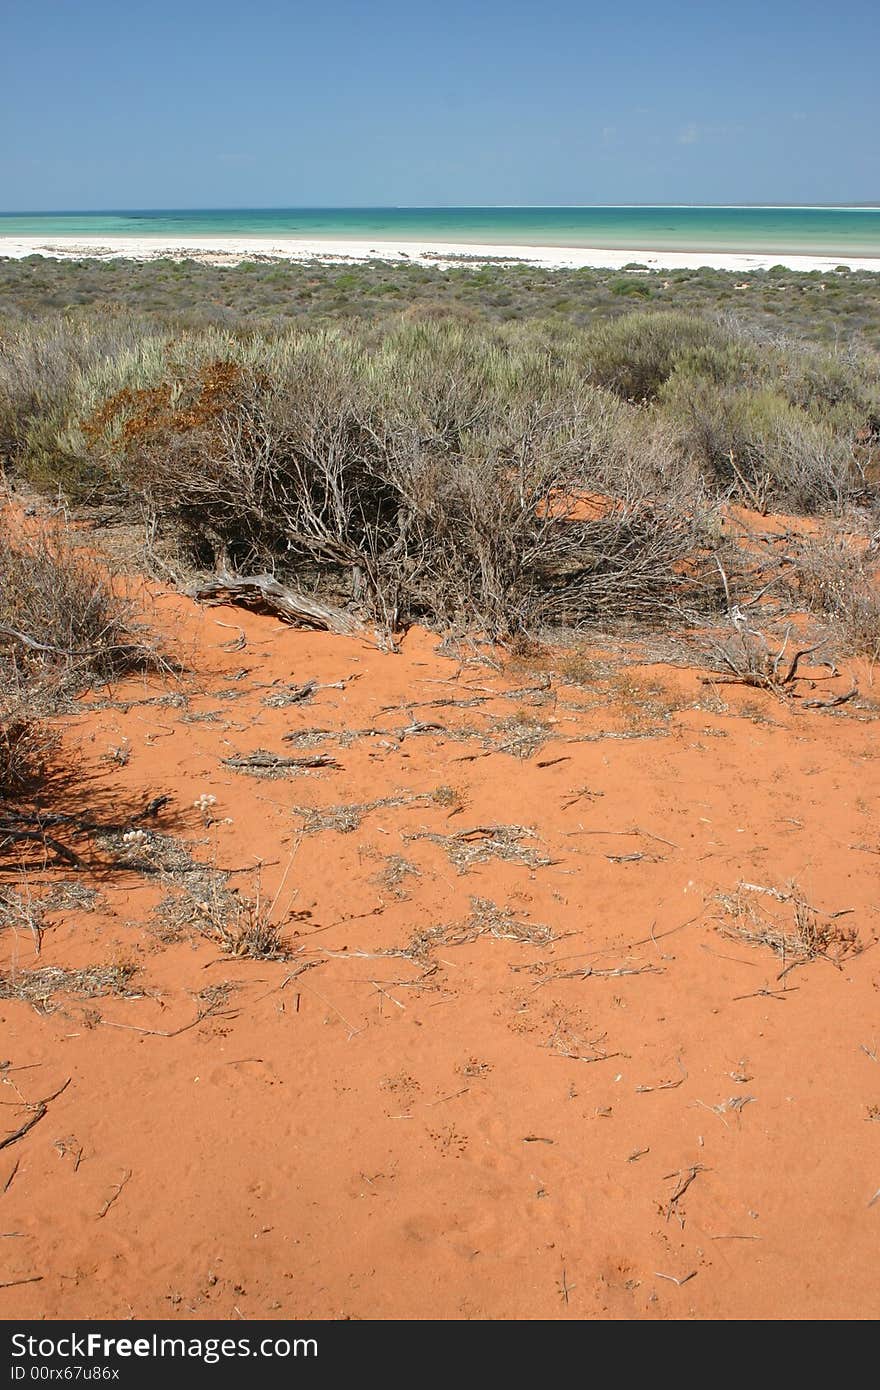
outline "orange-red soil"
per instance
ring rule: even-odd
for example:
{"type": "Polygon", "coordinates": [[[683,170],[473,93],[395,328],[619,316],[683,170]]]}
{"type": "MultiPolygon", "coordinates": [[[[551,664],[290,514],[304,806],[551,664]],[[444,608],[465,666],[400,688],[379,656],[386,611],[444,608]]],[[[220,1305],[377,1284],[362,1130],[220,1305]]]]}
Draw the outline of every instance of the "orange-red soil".
{"type": "MultiPolygon", "coordinates": [[[[2,1139],[38,1112],[26,1108],[71,1082],[25,1135],[0,1151],[0,1316],[235,1318],[868,1318],[880,1313],[875,1273],[880,1232],[880,1000],[877,717],[868,672],[857,670],[863,697],[830,711],[735,687],[702,685],[696,671],[597,663],[581,683],[439,656],[436,637],[413,631],[391,655],[352,640],[290,630],[271,619],[157,595],[154,622],[175,636],[192,669],[176,683],[134,681],[110,692],[117,707],[87,708],[62,722],[66,757],[83,772],[82,803],[121,817],[160,793],[174,797],[154,829],[183,840],[195,860],[229,870],[240,893],[275,902],[292,953],[287,962],[230,958],[192,923],[171,940],[155,909],[176,888],[130,871],[93,875],[30,860],[29,892],[79,878],[99,888],[96,910],[73,906],[50,912],[38,960],[32,933],[9,925],[0,935],[3,971],[135,962],[137,998],[54,996],[48,1013],[19,1000],[2,1001],[2,1139]],[[797,966],[721,930],[734,922],[717,899],[743,882],[799,895],[861,938],[862,953],[797,966]],[[234,770],[221,759],[262,749],[289,756],[304,751],[283,737],[309,728],[330,732],[317,746],[341,765],[272,779],[234,770]],[[533,829],[518,845],[542,864],[495,858],[458,869],[437,837],[497,825],[533,829]],[[314,829],[298,809],[361,805],[390,797],[351,829],[314,829]],[[476,897],[511,913],[500,936],[464,929],[476,897]],[[308,703],[267,704],[285,682],[325,684],[308,703]],[[470,707],[423,704],[445,698],[484,700],[470,707]],[[224,982],[217,1011],[192,1023],[224,982]],[[217,799],[204,814],[192,804],[204,793],[217,799]]],[[[741,889],[755,909],[792,928],[794,903],[741,889]]],[[[849,673],[804,695],[848,689],[849,673]]]]}

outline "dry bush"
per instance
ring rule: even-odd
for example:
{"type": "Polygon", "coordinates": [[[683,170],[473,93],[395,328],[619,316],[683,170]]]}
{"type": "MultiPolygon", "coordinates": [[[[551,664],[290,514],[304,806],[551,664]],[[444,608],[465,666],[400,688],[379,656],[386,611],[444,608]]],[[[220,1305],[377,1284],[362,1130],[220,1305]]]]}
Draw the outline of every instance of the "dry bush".
{"type": "Polygon", "coordinates": [[[132,671],[164,664],[134,618],[134,609],[93,562],[76,550],[65,532],[26,522],[14,526],[10,509],[0,512],[0,799],[0,852],[34,846],[79,867],[79,854],[66,843],[70,835],[92,834],[83,827],[94,822],[98,810],[60,818],[53,814],[75,776],[75,769],[59,767],[54,757],[58,742],[48,720],[82,688],[132,671]]]}
{"type": "Polygon", "coordinates": [[[63,316],[40,323],[29,318],[13,332],[0,334],[0,459],[38,486],[62,487],[69,496],[82,497],[107,485],[98,461],[82,450],[77,433],[69,430],[85,377],[121,356],[135,357],[159,330],[140,318],[102,313],[74,322],[63,316]]]}
{"type": "MultiPolygon", "coordinates": [[[[114,321],[102,340],[105,351],[71,345],[72,327],[56,324],[12,335],[0,373],[0,399],[28,422],[15,455],[57,456],[59,481],[73,470],[140,512],[161,545],[172,544],[183,568],[269,573],[390,631],[418,621],[505,639],[546,626],[578,627],[711,609],[720,598],[708,557],[719,542],[718,504],[732,492],[760,509],[780,503],[806,511],[839,509],[851,498],[867,499],[869,463],[879,415],[875,360],[864,353],[830,354],[748,329],[730,319],[666,310],[628,314],[583,332],[556,320],[492,325],[460,315],[407,314],[381,324],[274,331],[248,337],[215,327],[176,333],[114,321]],[[47,378],[62,381],[47,405],[33,389],[45,357],[47,378]],[[35,419],[44,435],[38,450],[32,440],[35,419]]],[[[458,276],[459,289],[516,280],[521,270],[487,273],[470,267],[458,276]]],[[[359,288],[385,292],[367,267],[354,275],[359,288]]]]}
{"type": "Polygon", "coordinates": [[[377,344],[364,335],[294,333],[269,343],[244,344],[217,334],[176,342],[173,360],[154,340],[148,360],[124,358],[83,382],[79,425],[81,450],[99,459],[115,486],[137,496],[143,508],[186,539],[195,562],[209,568],[270,570],[308,590],[319,589],[390,631],[420,621],[480,629],[499,638],[540,623],[590,624],[600,610],[610,618],[658,613],[696,577],[685,565],[704,539],[709,502],[675,457],[661,428],[650,438],[631,407],[583,381],[576,346],[562,340],[551,354],[541,336],[513,330],[492,335],[456,322],[403,322],[377,344]],[[601,492],[615,499],[601,515],[580,515],[579,499],[601,492]]]}
{"type": "Polygon", "coordinates": [[[828,623],[837,646],[847,652],[866,656],[873,660],[880,659],[880,580],[872,547],[841,531],[822,537],[800,538],[789,547],[790,566],[787,572],[787,586],[792,599],[823,617],[828,623]]]}
{"type": "Polygon", "coordinates": [[[674,374],[662,392],[662,409],[678,428],[678,448],[715,488],[727,490],[747,505],[765,514],[771,507],[783,507],[801,514],[840,510],[847,501],[864,493],[865,485],[854,431],[788,401],[775,384],[744,387],[696,375],[689,363],[674,374]]]}
{"type": "Polygon", "coordinates": [[[102,682],[135,670],[157,665],[160,658],[134,619],[134,607],[92,560],[75,548],[68,533],[41,525],[16,525],[8,511],[0,516],[0,658],[3,662],[3,685],[45,705],[96,681],[102,682]]]}
{"type": "MultiPolygon", "coordinates": [[[[707,665],[718,672],[718,680],[722,683],[739,684],[768,691],[784,699],[796,689],[801,663],[825,645],[822,641],[803,646],[793,639],[792,624],[788,625],[783,634],[770,637],[763,630],[751,625],[741,612],[735,610],[731,615],[733,631],[725,640],[713,640],[702,645],[702,656],[707,665]]],[[[704,683],[715,684],[715,678],[703,677],[704,683]]]]}

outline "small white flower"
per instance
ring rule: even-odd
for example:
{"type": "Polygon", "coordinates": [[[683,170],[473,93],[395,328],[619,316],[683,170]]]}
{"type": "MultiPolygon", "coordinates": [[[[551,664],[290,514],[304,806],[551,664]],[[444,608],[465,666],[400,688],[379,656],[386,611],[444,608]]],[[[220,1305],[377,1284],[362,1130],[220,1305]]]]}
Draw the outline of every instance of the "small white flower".
{"type": "Polygon", "coordinates": [[[138,847],[144,845],[148,839],[147,833],[140,829],[134,829],[126,832],[122,835],[122,840],[125,845],[138,847]]]}
{"type": "Polygon", "coordinates": [[[205,814],[212,806],[216,804],[217,797],[203,792],[193,803],[194,808],[205,814]]]}

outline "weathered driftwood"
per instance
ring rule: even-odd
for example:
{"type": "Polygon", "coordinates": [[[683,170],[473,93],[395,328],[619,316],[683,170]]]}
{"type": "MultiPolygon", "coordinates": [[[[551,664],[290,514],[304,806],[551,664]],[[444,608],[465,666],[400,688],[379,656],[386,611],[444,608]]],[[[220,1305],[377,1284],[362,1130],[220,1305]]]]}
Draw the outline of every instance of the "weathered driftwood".
{"type": "Polygon", "coordinates": [[[236,576],[221,573],[214,579],[189,591],[196,600],[212,603],[228,603],[254,609],[265,609],[293,625],[345,635],[371,635],[365,625],[351,614],[284,586],[268,574],[236,576]]]}
{"type": "Polygon", "coordinates": [[[242,771],[252,771],[269,773],[321,768],[329,768],[338,769],[340,765],[331,755],[320,753],[311,754],[295,757],[280,756],[264,750],[258,750],[251,754],[230,757],[223,760],[224,765],[242,771]]]}

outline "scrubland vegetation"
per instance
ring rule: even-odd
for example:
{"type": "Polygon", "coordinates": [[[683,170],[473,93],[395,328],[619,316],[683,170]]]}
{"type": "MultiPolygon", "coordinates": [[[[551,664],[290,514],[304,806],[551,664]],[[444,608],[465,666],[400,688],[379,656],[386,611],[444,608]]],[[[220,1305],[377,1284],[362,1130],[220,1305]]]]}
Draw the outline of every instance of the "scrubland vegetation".
{"type": "Polygon", "coordinates": [[[867,272],[798,273],[781,268],[745,275],[711,269],[647,272],[646,266],[623,272],[597,269],[545,270],[514,262],[486,265],[471,263],[465,258],[447,269],[423,260],[417,263],[299,264],[267,259],[220,267],[167,259],[141,264],[130,261],[60,261],[34,256],[22,261],[0,260],[0,320],[86,313],[99,307],[103,314],[128,313],[155,318],[175,327],[284,328],[292,324],[344,322],[353,319],[380,322],[399,312],[415,317],[453,316],[470,322],[550,320],[582,327],[639,308],[673,308],[701,314],[733,313],[767,329],[836,345],[856,338],[880,348],[880,276],[867,272]]]}
{"type": "MultiPolygon", "coordinates": [[[[727,505],[832,518],[836,533],[785,557],[788,592],[838,625],[851,646],[877,650],[877,600],[871,577],[880,467],[880,361],[869,331],[831,342],[830,302],[857,327],[870,327],[877,277],[761,275],[740,292],[736,278],[719,272],[618,276],[503,268],[244,266],[219,270],[190,264],[56,263],[34,259],[0,266],[5,314],[0,341],[0,449],[8,477],[81,504],[99,504],[139,520],[167,574],[266,572],[393,632],[414,622],[471,629],[498,640],[545,628],[575,629],[622,620],[686,622],[729,606],[755,569],[730,537],[727,505]]],[[[38,612],[33,623],[2,621],[44,643],[47,627],[38,612]]],[[[14,542],[5,541],[6,590],[14,589],[14,542]]],[[[71,634],[47,639],[71,651],[80,640],[71,634]]]]}

